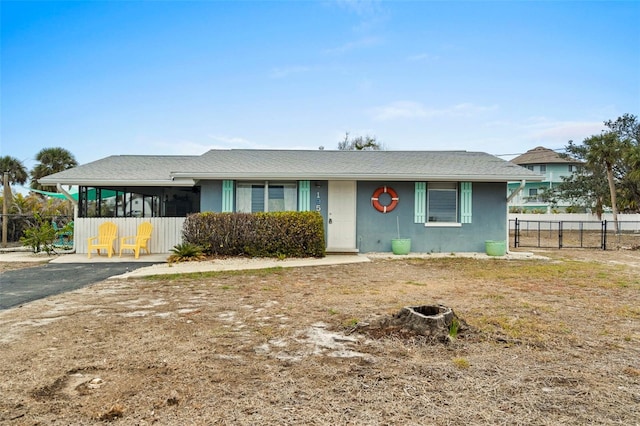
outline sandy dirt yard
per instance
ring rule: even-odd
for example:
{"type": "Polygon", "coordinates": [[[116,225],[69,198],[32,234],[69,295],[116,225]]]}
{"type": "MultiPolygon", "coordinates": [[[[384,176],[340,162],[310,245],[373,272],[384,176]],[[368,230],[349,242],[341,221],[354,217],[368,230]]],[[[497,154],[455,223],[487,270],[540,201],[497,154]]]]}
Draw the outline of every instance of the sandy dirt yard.
{"type": "Polygon", "coordinates": [[[0,312],[0,423],[11,425],[88,425],[108,423],[127,425],[444,425],[525,424],[548,425],[571,424],[640,425],[640,252],[560,251],[538,252],[551,260],[466,259],[461,257],[381,260],[360,264],[108,280],[80,290],[0,312]],[[442,304],[452,308],[470,327],[443,343],[400,330],[375,329],[371,326],[410,305],[442,304]]]}

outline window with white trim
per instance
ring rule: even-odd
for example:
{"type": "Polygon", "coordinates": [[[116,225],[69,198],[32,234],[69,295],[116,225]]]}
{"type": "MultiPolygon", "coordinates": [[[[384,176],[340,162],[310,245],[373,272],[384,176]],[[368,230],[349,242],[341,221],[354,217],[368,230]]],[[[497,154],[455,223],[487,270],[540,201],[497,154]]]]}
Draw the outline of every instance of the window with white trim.
{"type": "Polygon", "coordinates": [[[454,182],[435,182],[433,183],[428,183],[427,192],[427,223],[439,222],[442,223],[458,223],[458,185],[454,182]]]}
{"type": "Polygon", "coordinates": [[[436,227],[445,226],[460,226],[472,223],[473,187],[472,182],[465,181],[463,182],[436,182],[432,183],[422,182],[415,182],[414,205],[414,223],[423,223],[427,226],[432,226],[436,227]]]}
{"type": "Polygon", "coordinates": [[[246,213],[265,212],[288,211],[297,211],[297,184],[294,182],[266,182],[238,182],[236,186],[236,211],[246,213]]]}

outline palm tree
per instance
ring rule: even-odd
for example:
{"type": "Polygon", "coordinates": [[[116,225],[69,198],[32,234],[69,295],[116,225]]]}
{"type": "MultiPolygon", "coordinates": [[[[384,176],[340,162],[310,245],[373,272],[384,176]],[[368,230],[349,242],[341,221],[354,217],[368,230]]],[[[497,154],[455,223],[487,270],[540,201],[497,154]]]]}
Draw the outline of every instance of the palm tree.
{"type": "Polygon", "coordinates": [[[620,189],[623,196],[623,202],[622,207],[634,211],[640,211],[640,121],[637,116],[630,114],[625,114],[614,121],[610,120],[604,122],[605,126],[617,134],[621,144],[622,152],[621,170],[623,177],[620,183],[620,189]]]}
{"type": "Polygon", "coordinates": [[[584,144],[588,149],[586,157],[587,163],[593,166],[600,164],[605,166],[611,201],[611,206],[616,234],[619,230],[617,213],[618,213],[615,181],[614,176],[614,168],[616,164],[620,159],[622,149],[621,142],[616,132],[604,132],[599,135],[592,136],[584,140],[584,144]]]}
{"type": "Polygon", "coordinates": [[[69,151],[63,148],[57,147],[53,148],[45,148],[36,154],[35,160],[39,162],[31,171],[31,189],[48,190],[54,190],[54,187],[44,187],[38,183],[38,179],[62,171],[72,168],[78,165],[77,161],[69,151]]]}
{"type": "Polygon", "coordinates": [[[27,170],[21,162],[17,159],[13,157],[9,156],[0,157],[0,174],[7,172],[9,173],[9,184],[23,184],[27,181],[28,175],[27,170]]]}

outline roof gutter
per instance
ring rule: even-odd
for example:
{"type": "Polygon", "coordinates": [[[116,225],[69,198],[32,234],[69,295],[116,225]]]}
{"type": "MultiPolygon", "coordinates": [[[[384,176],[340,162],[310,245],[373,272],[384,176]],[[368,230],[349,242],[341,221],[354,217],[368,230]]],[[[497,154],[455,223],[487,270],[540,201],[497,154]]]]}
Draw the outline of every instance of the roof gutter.
{"type": "Polygon", "coordinates": [[[509,195],[507,199],[507,203],[509,203],[516,195],[522,191],[525,186],[526,182],[527,181],[523,179],[521,182],[519,187],[509,195]]]}
{"type": "MultiPolygon", "coordinates": [[[[525,178],[521,176],[487,175],[450,175],[446,174],[438,175],[426,175],[406,174],[398,173],[394,174],[364,173],[342,174],[317,172],[319,173],[280,172],[254,172],[232,173],[200,172],[174,172],[170,175],[177,181],[181,179],[204,180],[221,180],[225,179],[240,180],[256,179],[269,180],[275,179],[286,180],[352,180],[375,181],[385,180],[394,181],[460,181],[483,182],[501,182],[518,180],[525,178]]],[[[529,176],[527,179],[537,180],[535,176],[529,176]]]]}
{"type": "Polygon", "coordinates": [[[158,187],[191,187],[195,185],[195,181],[192,179],[183,179],[176,178],[168,180],[164,179],[160,180],[129,180],[85,179],[65,179],[58,182],[54,181],[46,181],[43,179],[38,180],[41,183],[51,185],[58,185],[62,184],[67,185],[74,185],[92,187],[98,187],[102,186],[109,187],[119,186],[124,187],[149,186],[158,187]]]}

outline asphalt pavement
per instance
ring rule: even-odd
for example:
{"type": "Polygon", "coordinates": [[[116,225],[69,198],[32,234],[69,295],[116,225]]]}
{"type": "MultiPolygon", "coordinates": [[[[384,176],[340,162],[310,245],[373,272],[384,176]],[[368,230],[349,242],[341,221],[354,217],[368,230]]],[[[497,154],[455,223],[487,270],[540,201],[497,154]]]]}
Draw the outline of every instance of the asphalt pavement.
{"type": "Polygon", "coordinates": [[[0,273],[0,310],[16,307],[29,302],[80,288],[106,279],[113,276],[127,273],[139,268],[153,265],[154,263],[141,262],[115,262],[111,263],[99,262],[73,263],[49,263],[22,269],[7,271],[0,273]]]}

